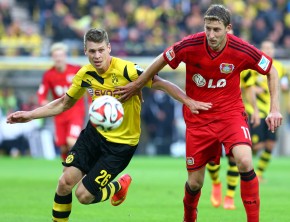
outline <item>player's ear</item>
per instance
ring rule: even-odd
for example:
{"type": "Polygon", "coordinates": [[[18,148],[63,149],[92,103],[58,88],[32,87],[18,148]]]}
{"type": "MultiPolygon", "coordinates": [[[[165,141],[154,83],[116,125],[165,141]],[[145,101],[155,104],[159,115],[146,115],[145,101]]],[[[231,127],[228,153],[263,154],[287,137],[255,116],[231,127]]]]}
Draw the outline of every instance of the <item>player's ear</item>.
{"type": "Polygon", "coordinates": [[[230,23],[227,27],[226,25],[226,32],[232,34],[233,34],[232,26],[230,23]]]}
{"type": "Polygon", "coordinates": [[[108,46],[108,50],[110,54],[111,52],[111,44],[109,42],[107,46],[108,46]]]}

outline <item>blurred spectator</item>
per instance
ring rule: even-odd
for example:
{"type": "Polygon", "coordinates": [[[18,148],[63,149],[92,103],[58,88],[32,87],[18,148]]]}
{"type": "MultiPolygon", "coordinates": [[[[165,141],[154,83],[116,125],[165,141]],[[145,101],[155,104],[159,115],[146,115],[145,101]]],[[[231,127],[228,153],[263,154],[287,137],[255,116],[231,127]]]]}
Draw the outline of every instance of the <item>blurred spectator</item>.
{"type": "Polygon", "coordinates": [[[0,153],[6,155],[12,156],[13,157],[17,157],[21,155],[27,155],[29,150],[28,141],[24,135],[24,131],[22,127],[18,127],[14,128],[10,126],[10,125],[6,123],[6,116],[10,113],[18,110],[19,106],[19,102],[14,93],[13,89],[9,88],[5,88],[0,91],[0,132],[1,136],[0,143],[0,153]]]}
{"type": "MultiPolygon", "coordinates": [[[[0,33],[11,33],[11,24],[17,20],[18,10],[26,10],[27,18],[21,20],[20,30],[24,31],[23,27],[25,23],[34,23],[37,27],[38,33],[34,33],[40,35],[45,39],[52,39],[51,42],[58,41],[66,42],[69,46],[71,51],[69,54],[77,56],[82,54],[83,48],[82,37],[84,32],[90,27],[102,27],[106,28],[112,37],[111,41],[116,45],[115,54],[119,55],[138,56],[155,55],[163,49],[165,45],[169,45],[182,37],[194,32],[197,32],[203,29],[201,14],[203,14],[205,9],[214,1],[205,0],[197,1],[163,0],[141,0],[137,1],[133,0],[121,0],[117,1],[107,0],[30,0],[19,1],[13,0],[2,0],[0,6],[0,33]],[[15,7],[14,1],[18,2],[15,7]]],[[[289,24],[290,3],[286,0],[238,0],[234,1],[228,0],[218,1],[224,4],[232,10],[232,22],[235,34],[258,46],[261,42],[267,38],[272,40],[280,49],[278,57],[286,56],[288,54],[283,52],[284,44],[287,39],[289,24]]],[[[11,38],[10,45],[6,48],[13,47],[13,36],[7,34],[6,39],[11,38]]],[[[22,53],[9,51],[8,55],[18,55],[22,53]]],[[[39,56],[47,52],[39,46],[43,53],[32,53],[39,56]]],[[[24,55],[32,52],[30,51],[25,51],[24,55]]],[[[16,44],[14,48],[22,47],[16,44]]],[[[2,42],[2,48],[6,42],[2,42]]]]}
{"type": "Polygon", "coordinates": [[[162,91],[158,90],[150,90],[149,95],[146,99],[146,103],[144,103],[144,107],[142,109],[142,118],[146,124],[146,128],[149,135],[149,140],[155,147],[155,151],[157,155],[170,155],[170,147],[173,141],[174,136],[173,133],[175,131],[174,120],[174,108],[175,110],[174,101],[167,94],[162,91]]]}

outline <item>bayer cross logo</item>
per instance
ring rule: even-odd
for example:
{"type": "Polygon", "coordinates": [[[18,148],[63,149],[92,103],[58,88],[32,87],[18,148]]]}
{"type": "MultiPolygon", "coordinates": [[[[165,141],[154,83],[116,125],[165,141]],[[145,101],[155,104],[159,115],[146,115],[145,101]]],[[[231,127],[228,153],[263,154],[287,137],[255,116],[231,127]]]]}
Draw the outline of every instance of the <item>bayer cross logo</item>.
{"type": "Polygon", "coordinates": [[[206,80],[199,74],[194,74],[192,78],[192,79],[196,84],[198,87],[202,87],[205,86],[206,82],[206,80]]]}

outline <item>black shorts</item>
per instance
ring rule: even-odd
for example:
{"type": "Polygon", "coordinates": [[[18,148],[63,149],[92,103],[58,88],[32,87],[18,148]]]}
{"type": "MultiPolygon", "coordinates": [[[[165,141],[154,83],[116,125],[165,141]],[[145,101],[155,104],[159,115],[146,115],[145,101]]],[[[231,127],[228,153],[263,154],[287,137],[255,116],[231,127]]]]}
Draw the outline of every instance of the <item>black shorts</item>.
{"type": "Polygon", "coordinates": [[[261,118],[261,122],[260,125],[254,128],[251,123],[250,125],[250,129],[252,141],[253,144],[256,144],[260,142],[264,142],[268,140],[276,141],[276,135],[275,131],[274,133],[269,130],[268,131],[268,127],[266,123],[265,118],[261,118]]]}
{"type": "Polygon", "coordinates": [[[66,160],[63,164],[65,167],[73,166],[81,170],[81,171],[87,175],[83,179],[83,185],[87,188],[89,192],[95,195],[101,188],[105,186],[110,182],[120,173],[127,167],[130,161],[133,156],[137,146],[132,146],[125,144],[123,144],[108,142],[89,122],[86,127],[81,133],[75,144],[70,151],[66,160]]]}

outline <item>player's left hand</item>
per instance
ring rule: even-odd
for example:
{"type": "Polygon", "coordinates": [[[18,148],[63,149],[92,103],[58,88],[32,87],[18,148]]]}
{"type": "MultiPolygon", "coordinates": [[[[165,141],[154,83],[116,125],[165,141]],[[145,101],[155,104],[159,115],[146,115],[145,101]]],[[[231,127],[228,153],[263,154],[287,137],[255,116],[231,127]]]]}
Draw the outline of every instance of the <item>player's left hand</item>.
{"type": "Polygon", "coordinates": [[[190,99],[185,102],[185,105],[190,109],[191,113],[195,114],[199,114],[200,109],[201,110],[205,110],[204,111],[208,110],[212,108],[212,103],[198,101],[191,99],[190,99]]]}
{"type": "Polygon", "coordinates": [[[270,112],[267,117],[265,121],[266,121],[269,130],[274,133],[276,129],[280,126],[281,126],[283,117],[282,116],[280,112],[270,112]]]}
{"type": "Polygon", "coordinates": [[[124,102],[130,99],[132,96],[137,95],[139,96],[141,102],[143,102],[143,98],[142,96],[141,89],[139,89],[137,85],[133,82],[129,83],[125,86],[117,86],[116,89],[119,89],[114,92],[114,95],[119,95],[118,99],[120,102],[124,102]]]}

